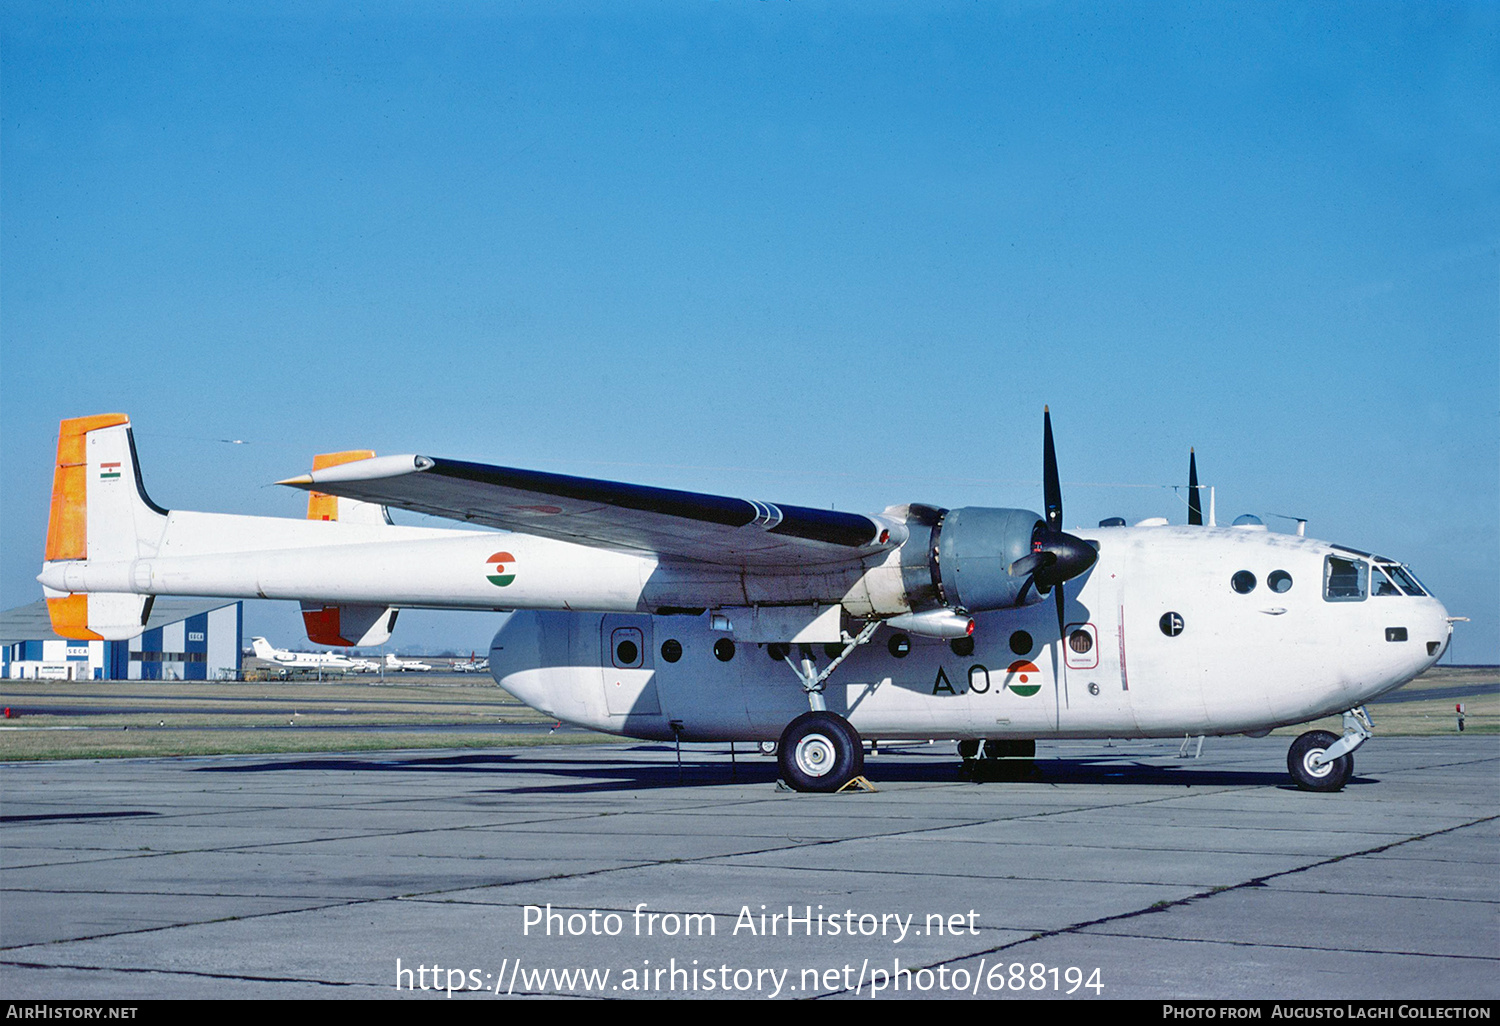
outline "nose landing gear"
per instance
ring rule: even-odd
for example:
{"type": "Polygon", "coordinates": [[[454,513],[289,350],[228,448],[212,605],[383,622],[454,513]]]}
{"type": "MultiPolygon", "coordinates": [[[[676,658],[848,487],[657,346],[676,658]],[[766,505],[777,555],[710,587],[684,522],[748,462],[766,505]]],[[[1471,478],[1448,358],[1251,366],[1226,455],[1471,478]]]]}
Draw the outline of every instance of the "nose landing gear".
{"type": "Polygon", "coordinates": [[[1343,713],[1344,733],[1342,737],[1327,731],[1309,731],[1299,736],[1290,747],[1287,758],[1289,772],[1299,789],[1318,792],[1336,792],[1343,788],[1353,773],[1353,751],[1372,736],[1373,723],[1362,706],[1343,713]]]}

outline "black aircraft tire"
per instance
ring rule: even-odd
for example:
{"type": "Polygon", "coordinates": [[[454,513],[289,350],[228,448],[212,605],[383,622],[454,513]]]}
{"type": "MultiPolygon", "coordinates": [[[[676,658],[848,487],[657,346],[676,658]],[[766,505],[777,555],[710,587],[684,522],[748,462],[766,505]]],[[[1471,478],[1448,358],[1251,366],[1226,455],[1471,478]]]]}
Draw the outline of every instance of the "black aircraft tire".
{"type": "Polygon", "coordinates": [[[1322,753],[1339,740],[1339,736],[1327,731],[1309,731],[1299,736],[1290,747],[1287,758],[1288,770],[1299,789],[1317,792],[1337,792],[1345,786],[1353,771],[1353,753],[1348,753],[1322,766],[1313,766],[1312,757],[1322,753]]]}
{"type": "Polygon", "coordinates": [[[810,711],[794,719],[783,732],[778,747],[778,761],[783,779],[795,790],[807,792],[834,792],[863,772],[863,744],[857,732],[842,716],[824,711],[810,711]]]}
{"type": "Polygon", "coordinates": [[[989,739],[984,742],[983,754],[986,759],[1034,759],[1036,752],[1036,743],[1034,739],[1026,740],[1005,740],[989,739]]]}

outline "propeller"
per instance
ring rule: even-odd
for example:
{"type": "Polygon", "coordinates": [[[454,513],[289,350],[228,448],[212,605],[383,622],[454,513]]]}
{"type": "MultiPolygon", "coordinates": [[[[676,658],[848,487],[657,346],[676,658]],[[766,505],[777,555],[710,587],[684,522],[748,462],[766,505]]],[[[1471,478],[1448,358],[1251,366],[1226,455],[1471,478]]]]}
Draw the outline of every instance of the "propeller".
{"type": "Polygon", "coordinates": [[[1065,628],[1065,582],[1086,572],[1097,560],[1097,552],[1083,540],[1062,531],[1062,499],[1049,408],[1044,407],[1044,521],[1038,524],[1032,534],[1032,552],[1013,563],[1010,568],[1011,575],[1031,574],[1027,586],[1034,585],[1040,594],[1055,589],[1060,639],[1065,628]]]}
{"type": "Polygon", "coordinates": [[[1203,517],[1200,499],[1200,488],[1197,476],[1195,454],[1194,450],[1190,448],[1190,463],[1188,487],[1188,525],[1203,526],[1203,517]]]}

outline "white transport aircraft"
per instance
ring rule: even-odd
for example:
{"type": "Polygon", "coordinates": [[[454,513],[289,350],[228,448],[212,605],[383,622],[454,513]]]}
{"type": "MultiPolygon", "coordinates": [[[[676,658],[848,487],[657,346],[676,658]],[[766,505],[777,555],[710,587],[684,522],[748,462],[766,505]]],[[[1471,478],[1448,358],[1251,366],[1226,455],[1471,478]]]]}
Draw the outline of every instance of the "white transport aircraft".
{"type": "Polygon", "coordinates": [[[300,600],[311,631],[364,645],[383,642],[399,606],[513,611],[490,646],[490,673],[503,688],[550,716],[601,731],[646,739],[777,741],[782,775],[799,790],[835,791],[862,773],[865,740],[957,738],[965,758],[1031,755],[1038,738],[1133,738],[1252,734],[1342,712],[1343,734],[1310,730],[1290,745],[1288,770],[1303,789],[1338,791],[1352,773],[1352,751],[1372,735],[1363,704],[1413,679],[1440,659],[1453,630],[1445,610],[1400,563],[1347,547],[1249,526],[1205,526],[1194,502],[1188,526],[1127,526],[1115,521],[1065,534],[1049,415],[1044,420],[1044,516],[1026,510],[908,504],[860,515],[412,455],[334,454],[285,484],[315,492],[333,511],[303,520],[173,511],[154,505],[142,485],[127,417],[111,414],[62,422],[42,582],[56,632],[68,637],[121,639],[139,634],[145,602],[158,594],[300,600]],[[393,526],[384,505],[508,532],[393,526]]]}
{"type": "Polygon", "coordinates": [[[434,668],[431,664],[418,660],[403,660],[393,654],[387,653],[384,659],[385,669],[389,671],[430,671],[434,668]]]}

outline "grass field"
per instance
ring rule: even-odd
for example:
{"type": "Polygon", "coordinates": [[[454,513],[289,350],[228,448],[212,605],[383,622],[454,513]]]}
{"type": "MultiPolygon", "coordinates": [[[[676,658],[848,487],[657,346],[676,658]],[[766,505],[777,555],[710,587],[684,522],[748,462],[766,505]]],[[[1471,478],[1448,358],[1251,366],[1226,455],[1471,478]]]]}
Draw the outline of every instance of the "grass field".
{"type": "MultiPolygon", "coordinates": [[[[24,760],[493,747],[509,745],[574,744],[614,740],[610,736],[558,726],[479,675],[422,674],[403,678],[400,683],[372,684],[366,680],[285,682],[0,681],[0,707],[9,707],[14,718],[0,721],[0,761],[24,760]]],[[[1456,734],[1455,700],[1466,705],[1466,729],[1472,733],[1500,734],[1500,693],[1495,690],[1454,699],[1450,689],[1492,685],[1500,680],[1500,667],[1439,667],[1395,693],[1418,700],[1371,705],[1377,735],[1456,734]]],[[[1339,732],[1340,720],[1332,717],[1316,725],[1339,732]]],[[[1276,734],[1297,734],[1308,726],[1280,728],[1276,734]]]]}

